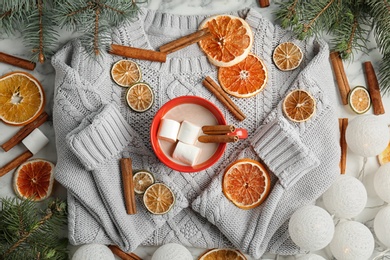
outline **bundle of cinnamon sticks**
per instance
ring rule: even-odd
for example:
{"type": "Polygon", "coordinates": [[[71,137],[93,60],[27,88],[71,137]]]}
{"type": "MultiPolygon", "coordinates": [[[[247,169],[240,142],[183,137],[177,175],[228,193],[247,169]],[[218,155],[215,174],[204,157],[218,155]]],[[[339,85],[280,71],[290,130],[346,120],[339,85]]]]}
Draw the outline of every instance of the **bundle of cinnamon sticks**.
{"type": "Polygon", "coordinates": [[[198,137],[198,141],[204,143],[224,143],[237,142],[240,138],[236,135],[230,135],[236,130],[235,126],[231,125],[211,125],[209,126],[204,126],[203,125],[202,130],[205,135],[202,135],[198,137]]]}

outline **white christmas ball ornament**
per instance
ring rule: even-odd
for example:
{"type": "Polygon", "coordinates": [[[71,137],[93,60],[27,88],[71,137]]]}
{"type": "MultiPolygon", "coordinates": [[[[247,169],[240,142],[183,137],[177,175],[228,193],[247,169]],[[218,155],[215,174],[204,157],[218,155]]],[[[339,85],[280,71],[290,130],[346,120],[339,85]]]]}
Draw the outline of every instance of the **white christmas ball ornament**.
{"type": "Polygon", "coordinates": [[[115,256],[107,246],[100,244],[87,244],[78,248],[74,254],[72,258],[72,260],[115,260],[115,256]]]}
{"type": "Polygon", "coordinates": [[[309,205],[301,208],[294,212],[290,219],[289,224],[289,233],[291,238],[296,245],[305,250],[312,251],[319,250],[327,246],[330,242],[333,236],[334,232],[334,224],[332,219],[328,212],[321,208],[313,205],[309,205]]]}
{"type": "Polygon", "coordinates": [[[379,211],[375,217],[374,222],[374,229],[376,236],[379,240],[381,242],[387,247],[390,248],[390,206],[386,206],[379,211]]]}
{"type": "Polygon", "coordinates": [[[342,218],[349,218],[354,217],[361,213],[365,207],[367,200],[367,192],[363,184],[359,180],[354,177],[346,175],[340,175],[327,191],[323,195],[323,200],[325,207],[329,213],[337,217],[342,218]]]}
{"type": "Polygon", "coordinates": [[[151,260],[192,260],[193,258],[189,250],[185,247],[179,244],[173,243],[168,243],[158,248],[154,253],[151,260]]]}
{"type": "Polygon", "coordinates": [[[361,116],[358,116],[351,120],[348,125],[346,131],[346,141],[349,148],[355,153],[364,157],[370,157],[375,156],[381,153],[387,146],[390,138],[389,129],[387,125],[380,117],[372,115],[365,115],[361,116]]]}
{"type": "Polygon", "coordinates": [[[335,258],[339,260],[364,260],[369,259],[373,252],[375,244],[373,235],[368,228],[364,225],[358,222],[354,221],[345,221],[340,223],[336,226],[334,236],[330,244],[330,249],[335,258]]]}
{"type": "Polygon", "coordinates": [[[299,256],[295,259],[300,260],[327,260],[321,256],[314,254],[307,254],[305,255],[299,256]]]}
{"type": "Polygon", "coordinates": [[[375,191],[380,198],[385,201],[389,203],[390,203],[390,162],[379,167],[375,174],[374,179],[374,187],[375,191]]]}

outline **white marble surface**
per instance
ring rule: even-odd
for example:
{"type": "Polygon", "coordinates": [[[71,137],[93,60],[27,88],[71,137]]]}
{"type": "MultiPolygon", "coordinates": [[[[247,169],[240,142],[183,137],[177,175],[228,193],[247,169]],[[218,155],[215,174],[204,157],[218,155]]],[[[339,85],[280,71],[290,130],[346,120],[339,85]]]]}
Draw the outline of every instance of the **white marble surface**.
{"type": "MultiPolygon", "coordinates": [[[[258,4],[257,0],[150,0],[145,5],[151,9],[157,9],[172,13],[181,14],[209,14],[222,13],[247,7],[254,7],[260,11],[267,19],[274,21],[273,11],[276,7],[272,0],[271,7],[261,9],[258,4]]],[[[368,49],[367,53],[359,52],[355,53],[353,61],[348,61],[344,62],[345,69],[351,86],[361,85],[366,86],[362,63],[369,60],[372,61],[376,69],[381,58],[371,34],[367,41],[368,49]]],[[[38,64],[36,68],[32,73],[43,84],[47,98],[47,102],[45,110],[51,115],[55,73],[49,61],[47,61],[43,64],[38,64]]],[[[22,39],[20,34],[13,35],[0,35],[0,51],[22,57],[28,58],[29,50],[23,46],[22,39]]],[[[379,166],[376,158],[368,158],[366,169],[367,180],[365,182],[369,196],[367,207],[379,205],[383,203],[373,192],[371,181],[372,177],[379,166]]],[[[51,119],[39,128],[50,138],[50,143],[34,157],[44,158],[54,162],[57,160],[54,142],[54,134],[51,119]]],[[[362,166],[363,158],[355,154],[348,150],[347,165],[347,174],[357,176],[362,166]]],[[[15,196],[12,187],[13,172],[7,174],[0,178],[0,197],[11,197],[15,196]]],[[[26,149],[20,144],[8,152],[5,152],[0,149],[0,168],[26,149]]],[[[0,143],[3,143],[19,130],[19,128],[6,125],[0,121],[0,143]]],[[[372,219],[379,208],[368,208],[355,219],[364,223],[372,219]]],[[[154,247],[141,247],[134,252],[144,259],[151,259],[152,254],[157,249],[154,247]]],[[[339,117],[347,117],[351,119],[357,116],[346,106],[342,106],[341,102],[336,105],[339,117]]],[[[386,114],[381,116],[390,125],[390,96],[384,96],[383,101],[385,106],[386,114]]],[[[68,32],[60,31],[61,37],[58,46],[60,46],[76,35],[68,32]]],[[[6,64],[0,63],[0,75],[20,69],[6,64]]],[[[66,191],[57,184],[54,190],[53,196],[65,198],[66,191]]],[[[195,259],[205,250],[203,249],[189,248],[195,259]]],[[[324,249],[318,253],[327,259],[332,259],[328,249],[324,249]]],[[[270,255],[265,255],[263,259],[276,259],[278,256],[270,255]]],[[[295,259],[295,255],[288,257],[279,257],[279,259],[295,259]]],[[[76,248],[71,246],[70,247],[71,256],[76,248]]],[[[373,114],[372,109],[366,113],[373,114]]],[[[321,200],[317,203],[321,206],[321,200]]]]}

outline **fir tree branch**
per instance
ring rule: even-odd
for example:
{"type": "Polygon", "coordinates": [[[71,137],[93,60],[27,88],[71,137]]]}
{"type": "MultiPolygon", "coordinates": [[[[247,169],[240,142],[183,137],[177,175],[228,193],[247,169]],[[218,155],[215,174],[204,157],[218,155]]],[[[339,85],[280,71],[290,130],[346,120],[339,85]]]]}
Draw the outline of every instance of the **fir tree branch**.
{"type": "Polygon", "coordinates": [[[42,0],[37,0],[38,9],[39,19],[39,54],[38,59],[40,63],[44,63],[45,57],[43,53],[43,26],[42,22],[43,10],[43,6],[42,0]]]}
{"type": "Polygon", "coordinates": [[[99,23],[100,7],[97,7],[95,10],[95,21],[94,38],[94,51],[95,55],[99,55],[98,37],[99,27],[99,23]]]}
{"type": "Polygon", "coordinates": [[[347,45],[347,48],[343,51],[348,55],[352,53],[352,51],[353,43],[355,38],[357,27],[358,29],[358,19],[355,15],[353,21],[351,29],[351,31],[347,45]]]}
{"type": "Polygon", "coordinates": [[[10,16],[12,14],[12,10],[7,10],[9,11],[6,11],[0,15],[0,20],[10,16]]]}
{"type": "Polygon", "coordinates": [[[304,27],[303,32],[306,33],[310,30],[311,30],[313,25],[323,14],[331,5],[334,1],[335,0],[330,0],[325,7],[324,7],[319,11],[315,17],[310,20],[307,24],[304,24],[304,27]]]}

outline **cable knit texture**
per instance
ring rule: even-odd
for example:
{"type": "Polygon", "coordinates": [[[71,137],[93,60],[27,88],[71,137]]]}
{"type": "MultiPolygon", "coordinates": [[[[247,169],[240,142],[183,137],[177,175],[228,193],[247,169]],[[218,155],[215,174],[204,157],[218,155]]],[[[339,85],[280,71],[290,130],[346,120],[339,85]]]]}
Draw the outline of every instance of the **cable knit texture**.
{"type": "MultiPolygon", "coordinates": [[[[171,242],[189,246],[208,248],[219,247],[235,247],[257,258],[268,251],[283,254],[293,254],[301,251],[290,239],[288,233],[288,219],[294,211],[304,205],[311,204],[331,185],[339,172],[338,165],[340,157],[338,123],[332,105],[337,102],[332,74],[328,60],[329,50],[323,41],[297,41],[291,34],[266,20],[253,8],[231,13],[245,19],[252,28],[254,35],[253,53],[263,59],[268,70],[269,80],[264,90],[254,97],[242,99],[231,97],[248,117],[240,123],[232,115],[201,83],[207,75],[217,80],[217,68],[212,65],[196,44],[168,55],[166,63],[136,60],[142,70],[143,80],[151,85],[155,94],[155,101],[151,109],[143,113],[133,112],[125,103],[125,89],[116,85],[109,76],[112,63],[122,58],[105,54],[95,60],[85,56],[82,46],[77,39],[64,46],[54,57],[52,61],[56,71],[56,89],[53,113],[58,159],[55,178],[68,189],[69,217],[69,239],[73,244],[94,243],[116,244],[126,251],[131,251],[140,245],[159,245],[171,242]],[[213,166],[201,172],[193,173],[183,173],[172,170],[161,163],[152,151],[149,139],[149,130],[153,117],[160,107],[172,98],[185,95],[195,95],[208,99],[219,107],[230,124],[248,129],[249,137],[237,143],[229,144],[222,158],[213,166]],[[263,161],[270,170],[272,183],[271,193],[263,204],[253,210],[242,210],[233,205],[222,193],[221,181],[225,166],[243,156],[263,161]],[[172,210],[167,215],[152,215],[144,208],[141,197],[137,197],[137,215],[126,215],[123,197],[119,161],[120,157],[132,157],[134,169],[145,169],[154,173],[157,180],[165,183],[172,188],[177,200],[172,210]],[[294,89],[302,89],[310,92],[316,101],[316,114],[309,120],[303,123],[290,122],[284,115],[281,106],[284,96],[294,89]],[[272,52],[277,45],[290,40],[300,46],[304,54],[304,60],[298,69],[284,72],[277,69],[272,62],[272,52]]],[[[136,19],[114,30],[112,37],[114,43],[155,50],[163,44],[195,31],[206,16],[181,16],[142,9],[136,19]]]]}

